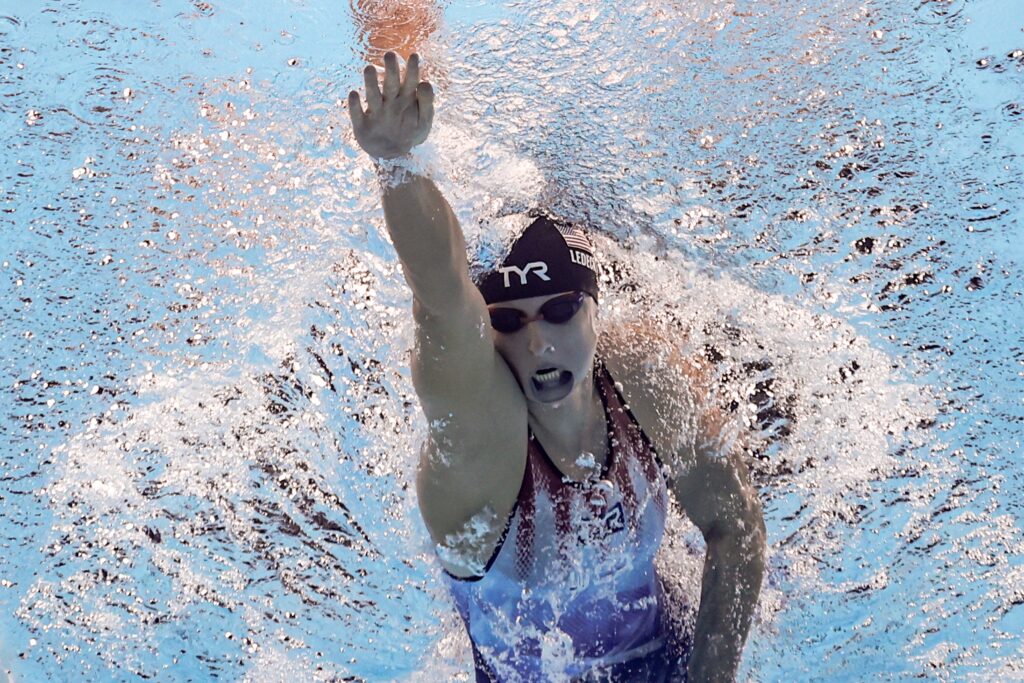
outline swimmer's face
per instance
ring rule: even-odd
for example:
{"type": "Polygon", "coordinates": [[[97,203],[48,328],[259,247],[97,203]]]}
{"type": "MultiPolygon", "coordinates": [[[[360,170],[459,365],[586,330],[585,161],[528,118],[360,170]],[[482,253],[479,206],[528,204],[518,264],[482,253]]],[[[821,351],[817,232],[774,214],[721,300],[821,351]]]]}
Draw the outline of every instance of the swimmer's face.
{"type": "Polygon", "coordinates": [[[528,401],[543,403],[557,403],[573,392],[591,372],[597,344],[596,322],[597,316],[597,304],[590,296],[577,292],[566,292],[558,294],[518,299],[489,306],[495,347],[513,371],[528,401]]]}

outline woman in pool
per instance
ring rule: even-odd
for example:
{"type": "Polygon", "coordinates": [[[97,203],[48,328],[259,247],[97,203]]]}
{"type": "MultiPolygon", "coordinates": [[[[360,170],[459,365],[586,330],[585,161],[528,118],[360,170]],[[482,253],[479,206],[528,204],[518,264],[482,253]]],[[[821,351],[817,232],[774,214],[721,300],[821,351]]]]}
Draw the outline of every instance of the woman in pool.
{"type": "Polygon", "coordinates": [[[386,54],[383,88],[372,65],[365,70],[367,110],[354,90],[348,100],[356,140],[376,161],[384,178],[382,200],[387,227],[412,293],[417,342],[412,361],[413,383],[430,426],[417,477],[419,506],[472,642],[478,681],[597,680],[733,680],[762,581],[765,531],[759,502],[737,451],[720,443],[721,415],[709,408],[695,414],[698,373],[669,339],[642,322],[598,336],[595,328],[599,295],[591,243],[582,229],[537,213],[498,268],[473,281],[469,274],[463,234],[453,212],[432,181],[391,164],[427,138],[434,113],[431,85],[419,80],[419,57],[411,55],[403,82],[395,53],[386,54]],[[708,541],[700,603],[692,636],[678,652],[670,649],[665,617],[668,606],[653,560],[663,534],[668,490],[708,541]]]}

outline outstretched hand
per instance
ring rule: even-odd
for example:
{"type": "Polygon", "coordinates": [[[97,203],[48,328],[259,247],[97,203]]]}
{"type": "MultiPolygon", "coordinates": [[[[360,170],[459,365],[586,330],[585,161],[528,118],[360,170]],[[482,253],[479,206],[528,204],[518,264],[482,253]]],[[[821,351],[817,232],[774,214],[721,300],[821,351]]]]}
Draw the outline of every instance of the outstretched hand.
{"type": "Polygon", "coordinates": [[[408,60],[404,82],[401,80],[397,54],[388,51],[384,56],[385,71],[382,91],[378,83],[377,71],[371,64],[364,69],[367,109],[363,110],[358,90],[350,92],[348,100],[349,111],[356,140],[363,150],[375,158],[390,159],[405,155],[415,146],[426,140],[430,131],[433,115],[433,89],[428,82],[419,80],[419,56],[413,53],[408,60]]]}

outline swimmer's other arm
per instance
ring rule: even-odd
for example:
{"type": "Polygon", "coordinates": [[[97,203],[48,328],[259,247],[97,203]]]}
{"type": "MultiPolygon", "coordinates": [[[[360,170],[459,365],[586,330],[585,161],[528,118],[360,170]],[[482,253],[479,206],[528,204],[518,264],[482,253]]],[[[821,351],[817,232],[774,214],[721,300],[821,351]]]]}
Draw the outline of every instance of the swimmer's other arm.
{"type": "Polygon", "coordinates": [[[707,396],[707,381],[698,364],[690,363],[687,372],[696,409],[696,423],[692,440],[677,451],[672,492],[686,514],[701,531],[706,542],[706,553],[702,578],[701,596],[688,668],[688,680],[695,683],[734,681],[762,584],[766,535],[761,504],[742,457],[742,437],[730,438],[728,420],[707,396]]]}
{"type": "Polygon", "coordinates": [[[760,502],[742,459],[741,439],[730,439],[726,418],[707,398],[705,370],[701,363],[685,355],[678,331],[661,329],[660,322],[649,320],[630,324],[609,334],[603,345],[607,365],[621,385],[633,412],[672,472],[672,491],[677,502],[702,533],[707,545],[700,602],[688,668],[689,682],[734,681],[760,590],[764,568],[765,530],[760,502]]]}
{"type": "Polygon", "coordinates": [[[688,680],[694,682],[734,680],[759,594],[764,570],[765,530],[760,503],[747,475],[747,469],[738,454],[718,455],[697,453],[695,464],[686,473],[675,480],[673,490],[688,516],[701,530],[707,545],[702,581],[701,595],[688,671],[688,680]]]}

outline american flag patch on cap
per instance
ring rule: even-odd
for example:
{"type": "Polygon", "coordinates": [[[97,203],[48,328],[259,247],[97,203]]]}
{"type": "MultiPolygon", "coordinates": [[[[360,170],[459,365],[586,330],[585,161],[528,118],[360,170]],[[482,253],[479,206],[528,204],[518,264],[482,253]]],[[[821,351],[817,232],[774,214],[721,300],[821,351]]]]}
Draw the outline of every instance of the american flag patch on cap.
{"type": "Polygon", "coordinates": [[[580,250],[592,255],[594,254],[594,249],[592,244],[584,231],[580,227],[569,225],[558,225],[557,228],[565,241],[568,247],[580,250]]]}

